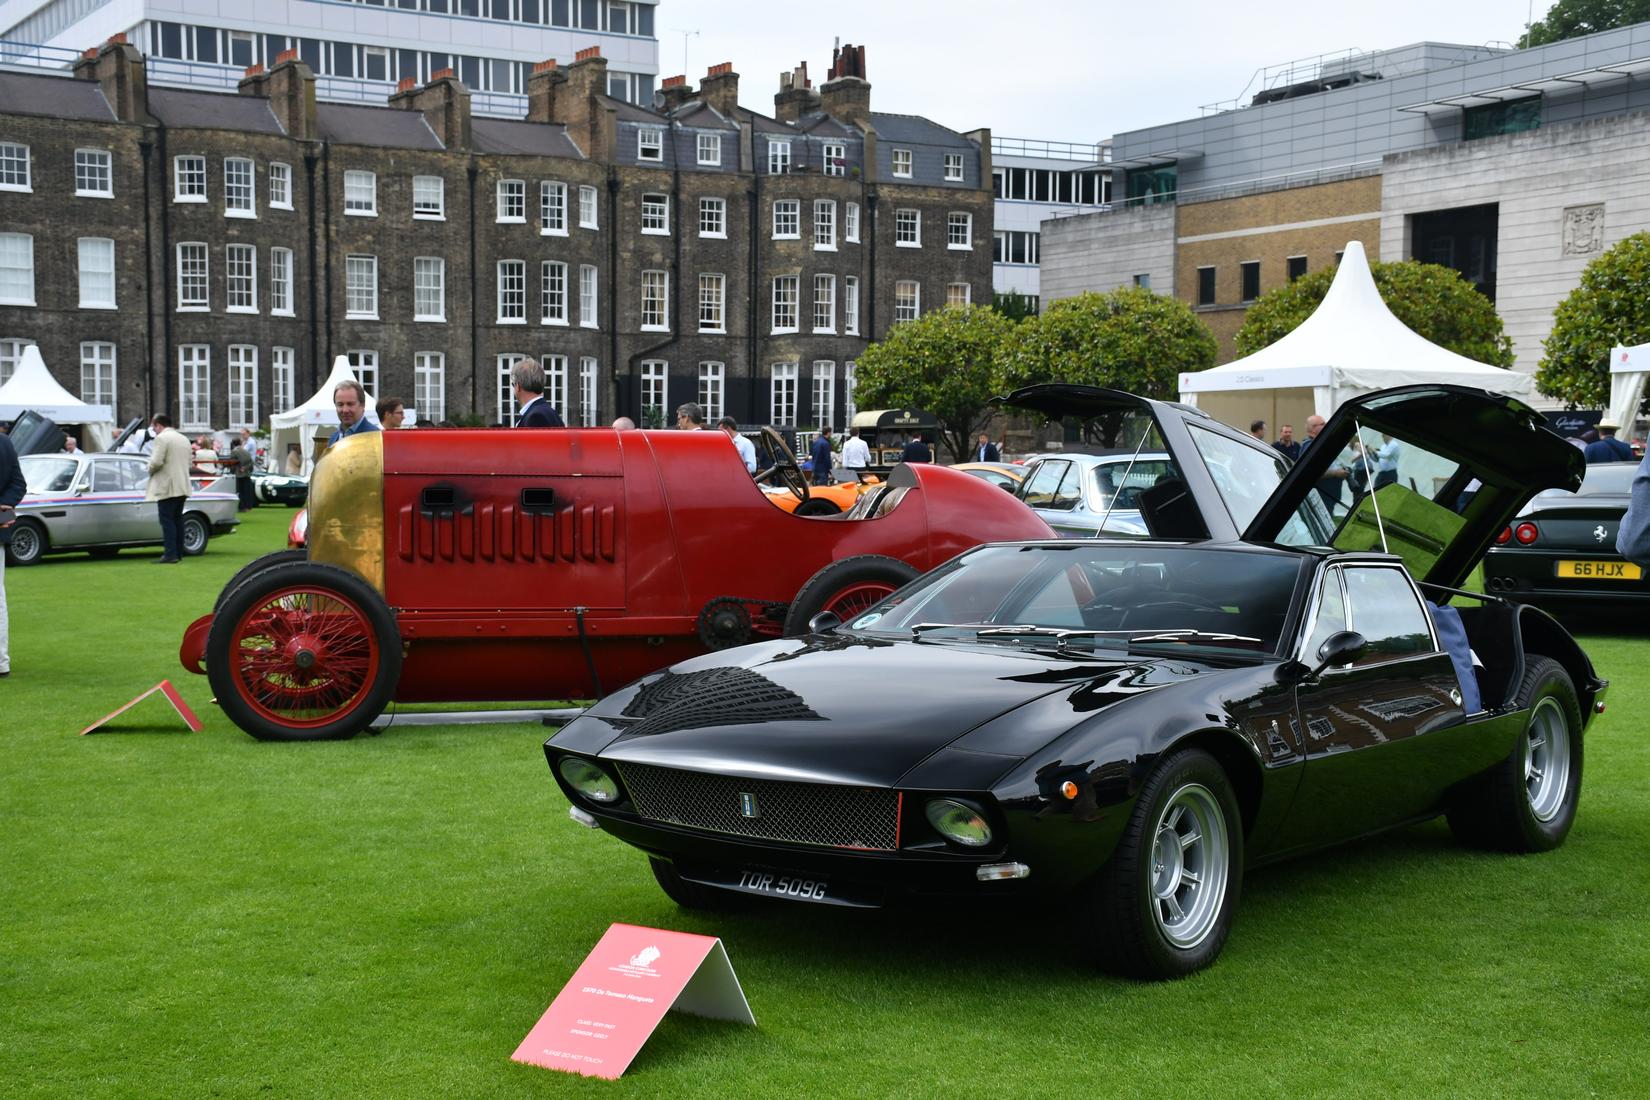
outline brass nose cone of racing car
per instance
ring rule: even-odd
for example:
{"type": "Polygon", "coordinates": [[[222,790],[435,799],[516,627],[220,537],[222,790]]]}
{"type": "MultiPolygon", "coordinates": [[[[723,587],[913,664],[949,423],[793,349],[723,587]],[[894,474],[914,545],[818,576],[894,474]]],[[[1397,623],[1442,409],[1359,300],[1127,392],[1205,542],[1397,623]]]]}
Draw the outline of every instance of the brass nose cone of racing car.
{"type": "Polygon", "coordinates": [[[308,544],[310,561],[338,566],[354,572],[383,595],[385,584],[384,529],[384,433],[372,432],[345,437],[331,447],[317,464],[308,488],[308,544]]]}

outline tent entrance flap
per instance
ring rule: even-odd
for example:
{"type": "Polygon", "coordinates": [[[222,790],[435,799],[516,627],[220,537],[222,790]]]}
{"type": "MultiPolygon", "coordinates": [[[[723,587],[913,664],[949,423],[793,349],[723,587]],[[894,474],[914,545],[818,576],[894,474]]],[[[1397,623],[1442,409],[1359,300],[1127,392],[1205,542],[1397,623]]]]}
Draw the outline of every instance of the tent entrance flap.
{"type": "Polygon", "coordinates": [[[1277,389],[1206,391],[1197,395],[1198,407],[1220,421],[1244,431],[1257,419],[1266,421],[1266,442],[1277,440],[1283,424],[1292,426],[1294,440],[1298,442],[1306,436],[1305,421],[1315,410],[1315,387],[1291,387],[1277,389]]]}

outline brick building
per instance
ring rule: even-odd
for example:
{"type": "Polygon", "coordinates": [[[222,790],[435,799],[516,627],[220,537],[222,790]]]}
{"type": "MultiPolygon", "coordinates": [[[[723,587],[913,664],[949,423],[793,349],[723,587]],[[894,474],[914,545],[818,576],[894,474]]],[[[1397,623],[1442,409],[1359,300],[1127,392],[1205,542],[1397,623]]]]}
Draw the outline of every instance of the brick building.
{"type": "Polygon", "coordinates": [[[687,399],[748,422],[842,427],[850,414],[854,360],[893,324],[949,303],[990,300],[990,134],[960,134],[918,117],[871,112],[862,48],[840,48],[829,80],[815,90],[802,67],[782,80],[773,118],[738,106],[738,74],[716,65],[696,91],[681,77],[666,79],[655,111],[607,96],[606,62],[594,47],[566,66],[544,61],[528,77],[525,119],[472,116],[469,91],[449,72],[402,85],[383,107],[317,101],[311,70],[289,51],[270,68],[249,67],[236,94],[148,86],[144,57],[120,40],[86,53],[72,77],[0,71],[0,381],[32,341],[63,385],[128,417],[165,407],[187,428],[256,426],[311,395],[334,355],[347,355],[371,392],[406,397],[426,420],[465,416],[507,422],[514,412],[507,371],[523,355],[544,361],[554,402],[571,423],[601,424],[621,414],[656,422],[687,399]]]}

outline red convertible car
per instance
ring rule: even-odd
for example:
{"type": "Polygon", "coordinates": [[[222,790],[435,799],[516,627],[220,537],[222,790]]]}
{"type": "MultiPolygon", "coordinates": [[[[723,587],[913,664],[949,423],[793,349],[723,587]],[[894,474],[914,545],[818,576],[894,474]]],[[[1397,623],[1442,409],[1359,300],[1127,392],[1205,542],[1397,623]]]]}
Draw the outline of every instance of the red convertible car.
{"type": "MultiPolygon", "coordinates": [[[[366,728],[390,702],[591,698],[698,653],[804,631],[810,617],[827,610],[849,618],[929,569],[982,542],[1050,537],[1050,529],[1022,503],[979,479],[938,466],[903,467],[839,516],[799,516],[770,504],[722,433],[571,429],[506,433],[476,430],[367,434],[346,439],[320,462],[309,488],[308,551],[287,550],[255,561],[229,582],[212,613],[188,627],[179,656],[187,669],[208,674],[219,704],[240,727],[261,740],[305,740],[350,736],[366,728]]],[[[768,473],[804,499],[809,491],[793,459],[781,446],[781,465],[768,473]]]]}

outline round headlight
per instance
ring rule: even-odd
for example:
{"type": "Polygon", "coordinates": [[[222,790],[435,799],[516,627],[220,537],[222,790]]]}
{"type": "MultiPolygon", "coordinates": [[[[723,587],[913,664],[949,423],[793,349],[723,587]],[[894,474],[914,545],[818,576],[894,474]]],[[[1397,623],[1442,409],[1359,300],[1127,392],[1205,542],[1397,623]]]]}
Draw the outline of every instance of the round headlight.
{"type": "Polygon", "coordinates": [[[926,805],[927,818],[936,830],[948,840],[966,847],[976,848],[988,845],[992,838],[990,826],[979,811],[958,801],[937,798],[926,805]]]}
{"type": "Polygon", "coordinates": [[[610,775],[590,762],[577,757],[563,757],[558,766],[561,775],[581,796],[598,803],[612,803],[618,799],[618,787],[610,775]]]}

